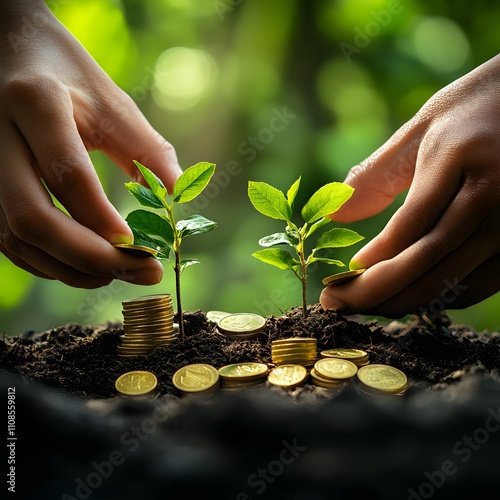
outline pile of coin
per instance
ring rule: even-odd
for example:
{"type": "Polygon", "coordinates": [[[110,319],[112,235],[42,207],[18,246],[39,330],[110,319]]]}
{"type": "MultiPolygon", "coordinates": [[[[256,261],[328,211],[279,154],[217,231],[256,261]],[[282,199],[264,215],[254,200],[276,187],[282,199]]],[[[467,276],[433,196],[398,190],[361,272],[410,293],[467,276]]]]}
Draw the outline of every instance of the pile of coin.
{"type": "Polygon", "coordinates": [[[350,361],[344,359],[334,358],[324,358],[316,362],[310,373],[313,384],[319,387],[331,389],[332,388],[337,388],[356,375],[358,369],[356,365],[350,361]]]}
{"type": "Polygon", "coordinates": [[[294,388],[304,383],[308,375],[307,370],[304,366],[297,364],[285,364],[287,365],[282,365],[275,368],[269,373],[268,382],[279,387],[290,389],[294,388]]]}
{"type": "Polygon", "coordinates": [[[130,397],[144,396],[153,394],[157,386],[157,379],[155,375],[148,371],[133,371],[122,374],[116,381],[115,388],[120,395],[130,397]]]}
{"type": "Polygon", "coordinates": [[[219,332],[229,338],[235,340],[244,340],[256,337],[261,330],[266,326],[266,319],[256,314],[250,313],[237,313],[235,314],[230,314],[223,317],[218,321],[217,326],[219,332]]]}
{"type": "Polygon", "coordinates": [[[209,396],[217,392],[219,388],[219,373],[215,367],[207,364],[200,363],[187,365],[177,370],[172,377],[172,384],[185,395],[209,396]]]}
{"type": "Polygon", "coordinates": [[[314,338],[307,338],[296,337],[279,340],[272,341],[271,353],[272,355],[272,363],[276,365],[295,364],[306,366],[312,366],[317,360],[317,340],[314,338]]]}
{"type": "Polygon", "coordinates": [[[223,366],[218,371],[221,383],[221,388],[229,390],[233,390],[257,385],[265,381],[269,370],[267,364],[252,362],[244,362],[223,366]]]}
{"type": "Polygon", "coordinates": [[[359,349],[347,348],[337,348],[335,349],[330,349],[321,351],[321,356],[324,358],[334,358],[345,359],[350,361],[359,367],[369,364],[369,358],[368,353],[364,351],[359,349]]]}
{"type": "Polygon", "coordinates": [[[403,395],[407,387],[407,377],[403,372],[396,368],[388,365],[378,364],[372,364],[361,367],[357,373],[360,384],[360,389],[365,393],[377,395],[403,395]]]}
{"type": "Polygon", "coordinates": [[[176,330],[173,323],[174,317],[172,298],[171,294],[161,294],[159,295],[151,295],[123,301],[124,334],[121,338],[121,343],[118,347],[118,354],[122,357],[132,357],[149,354],[157,347],[170,345],[176,338],[176,330]]]}

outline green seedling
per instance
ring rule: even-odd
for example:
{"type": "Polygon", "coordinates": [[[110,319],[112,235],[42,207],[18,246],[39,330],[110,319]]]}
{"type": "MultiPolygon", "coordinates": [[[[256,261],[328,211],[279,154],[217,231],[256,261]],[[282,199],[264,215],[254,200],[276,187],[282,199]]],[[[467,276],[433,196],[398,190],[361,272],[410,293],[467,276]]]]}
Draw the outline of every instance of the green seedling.
{"type": "Polygon", "coordinates": [[[252,256],[266,263],[284,270],[291,270],[300,281],[302,286],[302,306],[304,319],[308,315],[306,299],[307,287],[307,267],[315,262],[344,266],[343,262],[324,256],[318,256],[316,252],[326,249],[345,247],[355,244],[364,238],[354,231],[344,228],[334,228],[322,233],[317,240],[315,246],[307,256],[304,243],[319,229],[330,223],[331,219],[327,216],[336,212],[353,194],[354,188],[343,183],[335,182],[327,184],[316,191],[309,199],[300,212],[305,223],[299,227],[292,220],[294,202],[300,185],[301,177],[292,184],[285,197],[283,192],[266,183],[250,181],[248,188],[248,196],[255,209],[268,217],[286,222],[285,232],[275,233],[260,239],[259,244],[267,249],[256,251],[252,256]],[[285,244],[292,248],[294,254],[279,248],[267,248],[285,244]]]}
{"type": "Polygon", "coordinates": [[[129,182],[125,184],[127,189],[137,200],[141,205],[151,208],[164,210],[163,214],[140,209],[132,212],[125,218],[131,228],[134,235],[134,243],[158,250],[157,258],[167,260],[171,263],[175,273],[177,306],[180,338],[184,340],[184,330],[180,280],[181,275],[186,267],[199,263],[196,259],[181,260],[180,250],[183,239],[189,236],[208,232],[214,229],[218,224],[200,215],[194,214],[180,221],[175,220],[174,209],[176,205],[192,201],[205,189],[215,171],[215,165],[211,163],[201,162],[185,170],[174,184],[172,194],[168,194],[167,190],[159,178],[145,166],[134,160],[149,187],[148,188],[136,182],[129,182]]]}

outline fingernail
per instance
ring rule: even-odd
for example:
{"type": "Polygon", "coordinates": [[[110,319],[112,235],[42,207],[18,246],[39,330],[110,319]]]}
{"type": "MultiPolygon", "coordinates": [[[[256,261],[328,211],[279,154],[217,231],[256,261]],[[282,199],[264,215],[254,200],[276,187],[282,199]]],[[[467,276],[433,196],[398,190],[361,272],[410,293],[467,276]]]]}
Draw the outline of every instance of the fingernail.
{"type": "Polygon", "coordinates": [[[330,288],[328,287],[321,292],[320,299],[321,306],[325,309],[331,309],[337,312],[343,312],[349,309],[346,305],[337,298],[330,293],[330,288]]]}
{"type": "Polygon", "coordinates": [[[355,270],[364,268],[367,267],[363,265],[360,261],[356,260],[356,256],[354,256],[351,260],[349,264],[349,269],[351,270],[355,270]]]}
{"type": "Polygon", "coordinates": [[[108,241],[112,244],[122,243],[125,244],[133,244],[134,240],[134,239],[133,235],[121,233],[113,233],[108,237],[108,241]]]}

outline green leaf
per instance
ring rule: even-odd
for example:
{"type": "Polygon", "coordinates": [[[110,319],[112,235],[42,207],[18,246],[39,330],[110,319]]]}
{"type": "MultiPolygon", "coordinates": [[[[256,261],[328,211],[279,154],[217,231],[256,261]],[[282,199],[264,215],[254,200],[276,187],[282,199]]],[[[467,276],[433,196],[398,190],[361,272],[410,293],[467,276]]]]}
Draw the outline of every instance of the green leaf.
{"type": "Polygon", "coordinates": [[[252,256],[266,263],[274,266],[280,269],[285,270],[292,270],[300,263],[293,258],[291,254],[281,249],[272,248],[268,249],[260,250],[252,254],[252,256]]]}
{"type": "Polygon", "coordinates": [[[215,170],[215,165],[212,163],[204,162],[200,162],[186,169],[176,181],[173,190],[173,201],[177,203],[183,203],[191,201],[203,191],[209,182],[215,170]]]}
{"type": "Polygon", "coordinates": [[[265,247],[269,247],[281,244],[285,244],[289,245],[293,248],[298,242],[298,238],[293,237],[290,233],[275,233],[264,237],[259,240],[259,245],[265,247]]]}
{"type": "Polygon", "coordinates": [[[129,182],[124,184],[127,189],[137,200],[141,205],[152,208],[163,208],[163,205],[160,199],[149,189],[136,182],[129,182]]]}
{"type": "Polygon", "coordinates": [[[157,198],[163,201],[167,194],[167,190],[161,180],[150,170],[139,162],[134,160],[135,165],[137,166],[151,190],[157,198]]]}
{"type": "Polygon", "coordinates": [[[302,209],[302,216],[305,222],[312,223],[325,216],[336,212],[352,195],[355,189],[346,184],[338,182],[332,182],[320,188],[311,196],[302,209]]]}
{"type": "Polygon", "coordinates": [[[322,262],[328,264],[332,264],[336,265],[340,267],[344,267],[345,265],[344,263],[338,260],[328,258],[320,257],[310,257],[307,261],[308,266],[314,262],[322,262]]]}
{"type": "Polygon", "coordinates": [[[332,222],[332,220],[331,219],[327,217],[323,217],[323,218],[317,221],[313,224],[311,225],[306,234],[304,238],[306,239],[310,236],[316,231],[320,228],[332,222]]]}
{"type": "Polygon", "coordinates": [[[149,235],[159,236],[172,246],[174,239],[173,231],[169,223],[165,218],[158,214],[144,210],[135,210],[126,217],[127,222],[131,227],[149,235]]]}
{"type": "Polygon", "coordinates": [[[180,273],[182,273],[186,267],[188,267],[199,263],[201,262],[195,259],[185,259],[187,260],[182,260],[180,263],[180,273]]]}
{"type": "Polygon", "coordinates": [[[249,181],[248,190],[248,196],[255,209],[264,215],[274,219],[290,221],[292,211],[283,193],[269,184],[262,182],[249,181]]]}
{"type": "Polygon", "coordinates": [[[300,184],[301,180],[300,176],[292,185],[288,191],[287,194],[287,201],[291,209],[293,210],[293,206],[300,184]]]}
{"type": "Polygon", "coordinates": [[[154,249],[159,252],[157,256],[158,259],[168,259],[171,250],[169,246],[165,243],[155,239],[144,233],[132,227],[131,227],[134,237],[134,244],[140,245],[154,249]]]}
{"type": "Polygon", "coordinates": [[[365,238],[354,231],[349,229],[341,228],[334,228],[322,234],[318,240],[316,247],[317,250],[324,248],[335,248],[346,247],[354,244],[365,238]]]}
{"type": "Polygon", "coordinates": [[[207,219],[201,215],[193,214],[187,218],[177,222],[176,226],[180,233],[181,238],[192,235],[205,233],[211,231],[217,227],[217,223],[207,219]]]}

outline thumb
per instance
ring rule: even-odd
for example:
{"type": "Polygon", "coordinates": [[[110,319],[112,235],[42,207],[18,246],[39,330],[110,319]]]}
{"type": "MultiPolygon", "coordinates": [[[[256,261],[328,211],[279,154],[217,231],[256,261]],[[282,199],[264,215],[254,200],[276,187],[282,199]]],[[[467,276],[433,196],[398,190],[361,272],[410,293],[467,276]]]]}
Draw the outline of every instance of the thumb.
{"type": "Polygon", "coordinates": [[[388,206],[399,193],[409,188],[413,178],[419,144],[424,132],[418,134],[410,122],[402,127],[381,147],[365,160],[351,169],[344,182],[356,189],[351,198],[336,212],[330,216],[336,222],[347,223],[367,218],[380,212],[388,206]]]}

